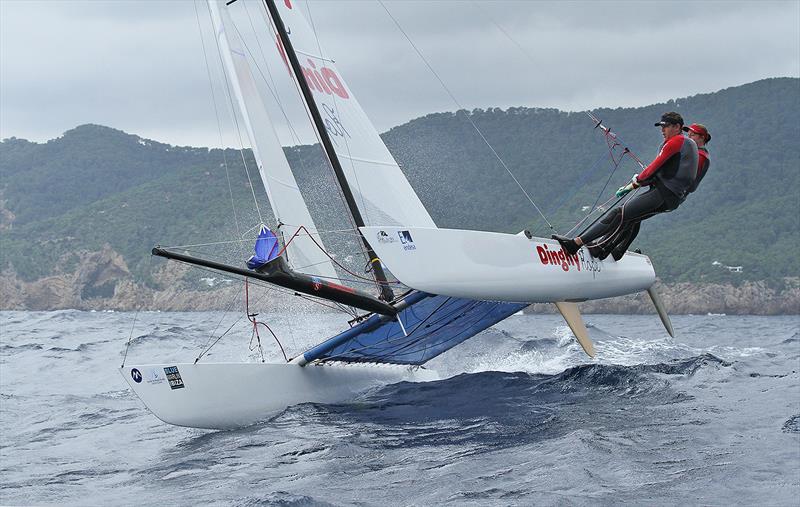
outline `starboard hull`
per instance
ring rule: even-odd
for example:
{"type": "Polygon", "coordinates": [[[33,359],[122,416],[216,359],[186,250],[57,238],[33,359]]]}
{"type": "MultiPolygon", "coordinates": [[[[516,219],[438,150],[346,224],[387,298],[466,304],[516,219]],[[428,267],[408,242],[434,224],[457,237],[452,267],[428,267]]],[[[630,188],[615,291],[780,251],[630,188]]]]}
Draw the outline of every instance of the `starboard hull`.
{"type": "Polygon", "coordinates": [[[423,381],[434,380],[438,377],[433,371],[402,366],[359,364],[331,364],[299,366],[295,364],[253,363],[173,363],[124,366],[119,370],[134,392],[154,415],[166,423],[182,426],[210,429],[230,429],[247,426],[269,418],[290,406],[307,402],[334,403],[347,401],[372,388],[400,381],[423,381]]]}
{"type": "Polygon", "coordinates": [[[387,267],[403,284],[421,291],[452,297],[480,300],[537,303],[567,301],[580,301],[618,296],[647,290],[655,282],[655,272],[648,256],[629,252],[618,262],[609,257],[603,261],[593,258],[584,247],[575,255],[567,256],[555,240],[517,235],[469,230],[383,226],[359,228],[387,267]]]}

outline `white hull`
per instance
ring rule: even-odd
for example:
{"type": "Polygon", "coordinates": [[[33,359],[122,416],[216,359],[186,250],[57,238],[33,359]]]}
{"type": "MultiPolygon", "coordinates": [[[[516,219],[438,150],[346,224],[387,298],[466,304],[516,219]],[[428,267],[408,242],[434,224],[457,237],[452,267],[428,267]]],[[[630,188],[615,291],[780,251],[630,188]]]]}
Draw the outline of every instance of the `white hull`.
{"type": "Polygon", "coordinates": [[[468,230],[383,226],[359,228],[383,263],[401,282],[414,289],[440,295],[479,300],[519,302],[543,302],[580,301],[617,296],[647,290],[655,281],[654,269],[648,256],[629,252],[618,262],[609,257],[603,261],[596,260],[583,247],[575,256],[566,256],[555,240],[517,235],[468,230]]]}
{"type": "Polygon", "coordinates": [[[212,429],[229,429],[246,426],[267,419],[292,405],[308,402],[334,403],[347,401],[371,388],[401,381],[430,381],[438,378],[435,372],[423,369],[389,365],[349,364],[309,365],[303,367],[293,364],[245,363],[173,363],[125,366],[119,370],[132,389],[153,414],[164,422],[181,426],[212,429]],[[180,383],[174,373],[168,377],[171,368],[176,368],[180,383]],[[171,388],[171,381],[184,387],[171,388]]]}

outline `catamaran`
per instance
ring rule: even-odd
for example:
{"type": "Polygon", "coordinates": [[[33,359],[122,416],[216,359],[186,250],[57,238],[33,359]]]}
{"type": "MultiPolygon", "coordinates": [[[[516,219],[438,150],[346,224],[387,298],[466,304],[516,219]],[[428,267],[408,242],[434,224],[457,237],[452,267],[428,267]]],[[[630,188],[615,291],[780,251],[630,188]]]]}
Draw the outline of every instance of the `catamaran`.
{"type": "Polygon", "coordinates": [[[325,246],[293,174],[257,85],[252,56],[239,36],[229,10],[234,1],[208,0],[208,7],[231,93],[237,104],[280,234],[262,224],[255,245],[255,254],[240,267],[209,260],[166,248],[153,248],[154,255],[274,285],[366,312],[357,317],[340,333],[284,362],[123,364],[119,370],[131,388],[152,413],[164,422],[184,426],[215,429],[240,427],[262,421],[292,405],[307,402],[340,403],[376,385],[400,381],[428,381],[439,377],[421,365],[533,303],[554,303],[588,356],[594,356],[594,349],[578,309],[577,302],[648,291],[669,334],[673,331],[663,306],[652,288],[656,274],[648,256],[629,251],[620,261],[594,259],[584,248],[574,255],[567,254],[554,240],[536,237],[526,231],[517,234],[438,228],[329,56],[323,54],[311,27],[292,0],[259,2],[265,24],[274,33],[276,46],[297,88],[370,264],[380,296],[345,284],[337,270],[342,268],[325,246]],[[395,295],[387,269],[407,289],[395,295]]]}

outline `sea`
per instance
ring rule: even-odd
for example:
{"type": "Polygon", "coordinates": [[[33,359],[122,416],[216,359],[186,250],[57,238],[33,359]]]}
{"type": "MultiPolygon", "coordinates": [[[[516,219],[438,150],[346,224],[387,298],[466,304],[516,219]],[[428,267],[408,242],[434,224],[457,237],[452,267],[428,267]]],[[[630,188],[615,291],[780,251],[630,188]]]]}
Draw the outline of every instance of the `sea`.
{"type": "MultiPolygon", "coordinates": [[[[586,357],[558,315],[517,314],[428,363],[442,378],[434,382],[385,385],[344,404],[300,404],[253,426],[226,432],[170,426],[155,418],[128,388],[118,369],[123,362],[190,362],[209,348],[200,361],[261,361],[261,355],[244,315],[224,312],[191,313],[58,311],[54,312],[0,312],[0,505],[263,505],[454,506],[567,505],[716,505],[798,506],[800,494],[800,321],[797,315],[771,317],[715,315],[672,316],[676,338],[669,338],[656,315],[585,315],[598,356],[586,357]]],[[[340,330],[346,319],[334,314],[260,314],[290,353],[340,330]]],[[[282,358],[271,336],[261,336],[266,360],[282,358]]]]}

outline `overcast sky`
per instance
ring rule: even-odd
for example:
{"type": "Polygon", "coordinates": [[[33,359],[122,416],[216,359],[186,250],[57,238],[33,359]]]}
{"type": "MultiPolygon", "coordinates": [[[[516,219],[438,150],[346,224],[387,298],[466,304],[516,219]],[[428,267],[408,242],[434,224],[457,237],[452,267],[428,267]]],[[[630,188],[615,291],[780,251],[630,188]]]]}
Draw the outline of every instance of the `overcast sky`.
{"type": "MultiPolygon", "coordinates": [[[[410,1],[383,2],[464,108],[526,106],[578,111],[598,107],[641,106],[779,76],[800,77],[800,1],[684,2],[410,1]]],[[[171,144],[202,146],[220,145],[194,1],[146,1],[0,0],[0,139],[14,136],[42,142],[61,135],[64,131],[84,123],[98,123],[171,144]]],[[[324,1],[298,2],[311,13],[321,41],[380,132],[427,113],[459,109],[378,3],[370,1],[324,1]]],[[[200,25],[205,33],[208,22],[204,3],[199,3],[200,25]]]]}

